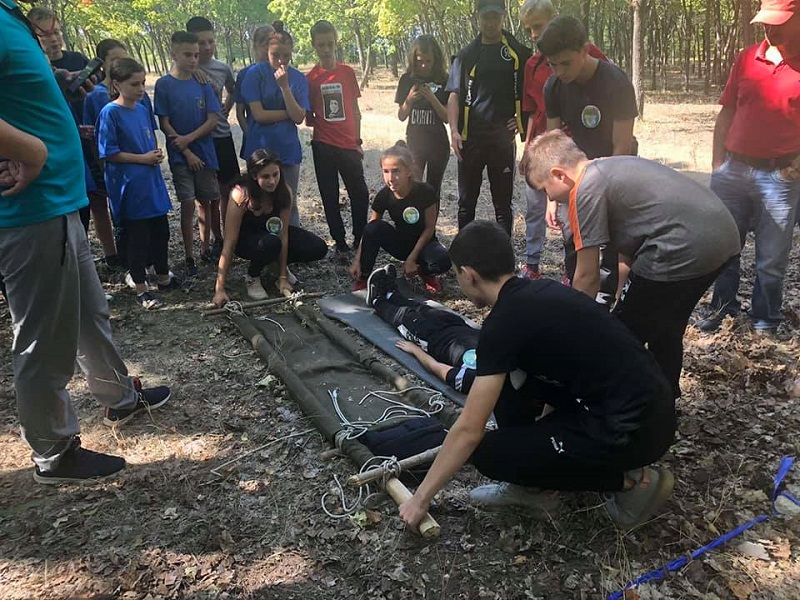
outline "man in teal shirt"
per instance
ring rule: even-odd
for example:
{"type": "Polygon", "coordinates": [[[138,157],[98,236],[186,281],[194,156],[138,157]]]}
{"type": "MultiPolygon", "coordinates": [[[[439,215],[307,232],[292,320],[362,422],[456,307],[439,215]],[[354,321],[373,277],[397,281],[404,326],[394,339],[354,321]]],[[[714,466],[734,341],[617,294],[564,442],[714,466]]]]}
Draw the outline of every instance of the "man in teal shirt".
{"type": "Polygon", "coordinates": [[[124,459],[81,449],[78,422],[65,387],[73,375],[75,359],[86,375],[90,392],[106,409],[104,422],[109,425],[122,424],[138,412],[164,404],[170,396],[168,387],[145,390],[129,374],[112,341],[107,302],[95,270],[89,245],[77,212],[87,204],[81,144],[67,104],[49,64],[24,16],[12,0],[0,0],[0,158],[0,258],[0,273],[4,277],[14,333],[12,356],[17,404],[23,437],[33,449],[34,479],[42,484],[96,479],[112,475],[125,467],[124,459]]]}

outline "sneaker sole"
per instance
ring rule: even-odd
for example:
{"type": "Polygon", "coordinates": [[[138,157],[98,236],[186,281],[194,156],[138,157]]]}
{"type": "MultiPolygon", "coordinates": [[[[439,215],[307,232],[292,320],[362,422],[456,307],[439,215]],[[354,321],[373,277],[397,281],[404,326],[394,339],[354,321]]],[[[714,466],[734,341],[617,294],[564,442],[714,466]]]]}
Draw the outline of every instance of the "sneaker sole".
{"type": "Polygon", "coordinates": [[[652,467],[647,467],[652,471],[657,471],[659,476],[656,493],[652,496],[637,520],[631,523],[617,524],[622,529],[628,530],[639,526],[649,521],[656,511],[664,505],[673,491],[674,485],[674,476],[668,469],[656,469],[652,467]]]}
{"type": "Polygon", "coordinates": [[[70,484],[92,484],[109,480],[118,476],[126,467],[124,465],[119,471],[103,476],[88,478],[51,477],[39,475],[34,469],[33,477],[34,481],[40,484],[47,485],[70,484]]]}
{"type": "Polygon", "coordinates": [[[128,422],[138,415],[144,412],[148,412],[161,407],[168,402],[171,397],[171,392],[159,403],[147,406],[138,407],[130,414],[125,417],[119,419],[113,420],[104,417],[103,424],[110,427],[122,425],[128,422]]]}

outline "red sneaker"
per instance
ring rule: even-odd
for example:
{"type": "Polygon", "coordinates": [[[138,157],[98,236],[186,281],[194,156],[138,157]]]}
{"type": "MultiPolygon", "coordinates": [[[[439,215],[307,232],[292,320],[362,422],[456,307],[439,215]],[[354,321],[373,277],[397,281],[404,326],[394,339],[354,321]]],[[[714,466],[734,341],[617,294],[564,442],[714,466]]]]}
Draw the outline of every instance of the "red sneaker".
{"type": "Polygon", "coordinates": [[[428,293],[433,294],[440,294],[442,291],[442,286],[440,277],[437,276],[427,275],[420,273],[420,277],[425,285],[425,289],[428,293]]]}
{"type": "Polygon", "coordinates": [[[358,278],[354,283],[352,287],[352,292],[357,292],[366,289],[367,285],[367,280],[363,278],[358,278]]]}
{"type": "Polygon", "coordinates": [[[535,268],[530,265],[526,264],[521,268],[519,272],[519,276],[524,279],[533,280],[537,280],[542,279],[543,275],[538,268],[535,268]]]}

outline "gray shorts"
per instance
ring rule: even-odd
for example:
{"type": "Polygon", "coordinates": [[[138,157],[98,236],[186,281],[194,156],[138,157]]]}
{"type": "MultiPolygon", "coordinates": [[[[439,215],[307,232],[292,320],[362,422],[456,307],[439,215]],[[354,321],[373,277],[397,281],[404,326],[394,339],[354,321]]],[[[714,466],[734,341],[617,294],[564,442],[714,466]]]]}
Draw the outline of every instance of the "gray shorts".
{"type": "Polygon", "coordinates": [[[204,169],[194,172],[185,164],[173,164],[171,168],[173,183],[178,201],[182,203],[192,202],[196,200],[202,203],[210,202],[219,200],[220,196],[216,171],[209,169],[204,169]]]}

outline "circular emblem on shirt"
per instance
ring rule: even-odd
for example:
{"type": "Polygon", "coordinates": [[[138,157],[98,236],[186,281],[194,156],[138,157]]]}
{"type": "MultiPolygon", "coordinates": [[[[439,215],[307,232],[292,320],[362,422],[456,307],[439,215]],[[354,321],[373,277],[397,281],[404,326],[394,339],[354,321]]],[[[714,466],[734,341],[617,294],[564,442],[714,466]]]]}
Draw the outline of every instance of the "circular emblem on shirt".
{"type": "Polygon", "coordinates": [[[475,349],[468,349],[464,354],[462,360],[463,364],[468,368],[472,369],[476,369],[477,363],[477,357],[475,349]]]}
{"type": "Polygon", "coordinates": [[[501,49],[501,56],[504,60],[508,61],[512,61],[512,59],[508,46],[504,45],[503,45],[501,49]]]}
{"type": "Polygon", "coordinates": [[[600,124],[602,116],[599,108],[594,105],[586,105],[581,112],[581,121],[584,126],[589,129],[594,129],[600,124]]]}
{"type": "Polygon", "coordinates": [[[417,224],[420,220],[420,214],[419,210],[415,207],[407,207],[403,212],[403,219],[407,224],[412,225],[417,224]]]}
{"type": "Polygon", "coordinates": [[[274,216],[269,218],[266,222],[266,228],[268,232],[275,235],[279,235],[281,233],[283,226],[282,220],[278,216],[274,216]]]}

